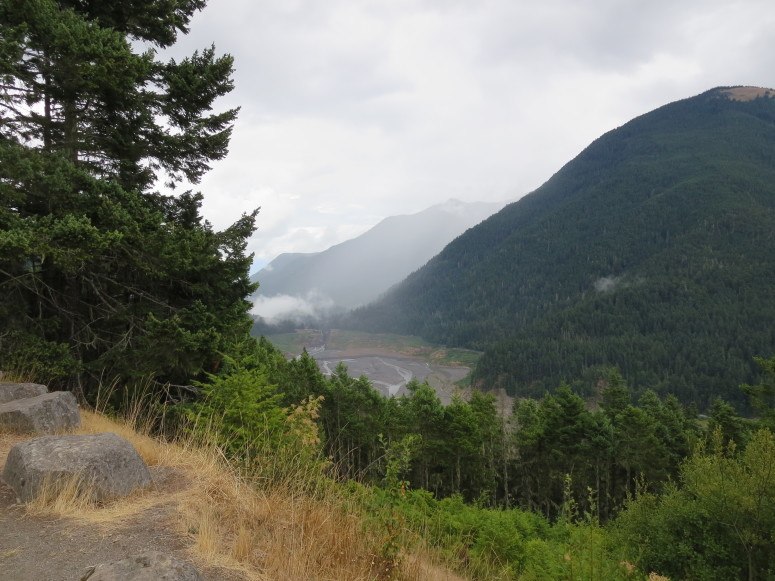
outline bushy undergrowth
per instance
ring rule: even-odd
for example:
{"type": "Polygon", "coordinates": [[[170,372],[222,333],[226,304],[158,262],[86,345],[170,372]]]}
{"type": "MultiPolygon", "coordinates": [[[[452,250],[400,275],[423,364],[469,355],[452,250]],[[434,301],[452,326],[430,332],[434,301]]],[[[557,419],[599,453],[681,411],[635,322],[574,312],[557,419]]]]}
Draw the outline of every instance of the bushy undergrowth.
{"type": "Polygon", "coordinates": [[[553,524],[538,514],[516,509],[490,509],[466,503],[459,495],[437,500],[427,491],[401,489],[397,491],[375,487],[364,487],[350,482],[348,487],[360,500],[372,526],[381,528],[394,536],[387,541],[402,547],[423,546],[434,553],[448,566],[473,579],[490,580],[549,580],[562,579],[585,580],[644,578],[637,571],[636,567],[622,558],[620,550],[610,543],[605,529],[592,522],[571,523],[563,521],[553,524]]]}
{"type": "MultiPolygon", "coordinates": [[[[419,552],[469,578],[485,580],[533,579],[614,580],[660,578],[656,571],[674,578],[711,579],[769,575],[772,570],[773,485],[775,481],[775,445],[770,431],[753,432],[745,449],[737,450],[718,428],[707,449],[701,446],[681,464],[678,479],[659,494],[638,488],[618,517],[604,526],[597,520],[596,495],[591,489],[587,501],[577,504],[571,477],[566,475],[564,499],[555,522],[529,510],[487,507],[487,501],[467,503],[459,493],[441,499],[425,489],[411,489],[406,478],[422,438],[416,435],[384,443],[385,476],[381,484],[366,485],[330,478],[342,474],[324,458],[316,424],[319,400],[305,400],[301,406],[280,407],[280,399],[262,371],[234,369],[230,375],[212,378],[212,386],[204,389],[206,397],[192,408],[221,445],[243,461],[263,457],[255,466],[288,466],[288,458],[300,459],[293,472],[308,490],[329,490],[351,512],[356,511],[373,540],[371,572],[380,578],[401,578],[408,555],[419,552]]],[[[266,484],[288,478],[288,471],[261,474],[266,484]]]]}
{"type": "Polygon", "coordinates": [[[716,432],[710,451],[700,450],[683,464],[680,481],[660,495],[645,494],[631,502],[614,522],[611,532],[617,543],[626,548],[636,563],[664,573],[675,579],[713,580],[718,579],[772,579],[775,574],[775,439],[769,429],[755,431],[744,450],[738,450],[734,444],[723,446],[720,430],[716,432]]]}
{"type": "MultiPolygon", "coordinates": [[[[529,510],[486,507],[485,501],[469,503],[460,494],[438,499],[429,491],[411,488],[405,479],[419,442],[416,435],[385,444],[385,477],[381,484],[362,484],[341,478],[340,471],[325,457],[318,424],[319,398],[305,399],[299,405],[283,407],[277,393],[261,371],[235,368],[230,373],[213,378],[199,403],[185,407],[188,441],[224,455],[220,459],[239,477],[235,487],[219,476],[202,486],[206,492],[187,503],[187,521],[204,553],[223,554],[241,564],[264,565],[254,554],[263,552],[259,523],[291,517],[293,531],[271,546],[278,550],[315,555],[292,567],[295,575],[325,571],[334,578],[401,579],[452,578],[450,571],[475,580],[609,580],[686,578],[708,580],[723,578],[769,578],[773,571],[771,531],[775,525],[775,441],[769,429],[752,432],[744,449],[728,443],[719,427],[707,446],[699,448],[682,463],[678,478],[659,494],[640,488],[616,518],[603,526],[597,521],[594,494],[583,504],[575,503],[571,478],[566,476],[565,498],[555,522],[529,510]],[[274,505],[275,515],[268,517],[267,501],[274,505]],[[286,517],[276,515],[278,511],[289,511],[286,517]]],[[[152,426],[135,410],[133,422],[152,426]]],[[[274,565],[278,570],[292,566],[287,559],[274,565]]]]}
{"type": "MultiPolygon", "coordinates": [[[[190,435],[216,444],[250,476],[250,480],[261,489],[292,488],[297,494],[327,499],[332,511],[356,514],[365,538],[371,539],[369,576],[384,579],[411,579],[410,566],[417,554],[469,578],[487,580],[530,579],[614,580],[631,578],[638,572],[611,547],[604,529],[590,519],[578,521],[572,513],[554,525],[539,514],[517,509],[502,510],[465,502],[461,494],[439,499],[424,489],[410,489],[404,478],[418,443],[415,436],[385,446],[386,477],[381,485],[365,485],[337,479],[339,472],[324,456],[316,420],[321,399],[308,399],[296,406],[283,407],[277,391],[261,367],[241,367],[235,364],[228,373],[210,377],[209,384],[201,384],[203,399],[182,409],[190,435]]],[[[251,524],[243,521],[238,528],[246,531],[251,524]]]]}

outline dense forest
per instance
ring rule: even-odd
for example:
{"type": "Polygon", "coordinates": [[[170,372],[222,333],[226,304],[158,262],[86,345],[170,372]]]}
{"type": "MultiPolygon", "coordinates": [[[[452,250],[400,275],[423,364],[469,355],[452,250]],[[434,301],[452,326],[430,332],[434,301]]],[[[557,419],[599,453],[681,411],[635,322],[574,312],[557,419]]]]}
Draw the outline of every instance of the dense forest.
{"type": "Polygon", "coordinates": [[[366,330],[415,334],[440,343],[485,350],[474,377],[484,387],[503,387],[513,394],[538,395],[599,365],[616,365],[638,393],[650,388],[662,395],[672,393],[705,409],[717,395],[743,404],[734,386],[753,379],[753,357],[775,353],[775,280],[775,99],[764,97],[746,101],[730,99],[722,88],[662,107],[600,137],[540,188],[452,242],[443,252],[374,305],[359,310],[342,324],[366,330]]]}

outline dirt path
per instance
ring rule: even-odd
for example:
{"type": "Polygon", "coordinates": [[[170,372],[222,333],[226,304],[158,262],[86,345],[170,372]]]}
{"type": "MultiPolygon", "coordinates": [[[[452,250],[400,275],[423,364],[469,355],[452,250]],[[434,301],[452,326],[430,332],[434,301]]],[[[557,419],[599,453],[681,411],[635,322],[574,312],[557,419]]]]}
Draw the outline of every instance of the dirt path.
{"type": "MultiPolygon", "coordinates": [[[[187,551],[191,541],[177,533],[173,519],[176,513],[174,506],[162,502],[133,515],[103,523],[85,522],[79,519],[31,516],[23,506],[18,505],[11,489],[0,480],[0,581],[78,581],[89,566],[122,559],[150,550],[166,552],[184,559],[191,559],[187,551]]],[[[173,487],[181,486],[180,478],[168,470],[151,468],[155,486],[153,494],[163,495],[173,487]]],[[[225,570],[207,569],[196,565],[207,581],[236,581],[243,578],[225,570]]],[[[0,475],[11,445],[25,438],[0,435],[0,475]]]]}

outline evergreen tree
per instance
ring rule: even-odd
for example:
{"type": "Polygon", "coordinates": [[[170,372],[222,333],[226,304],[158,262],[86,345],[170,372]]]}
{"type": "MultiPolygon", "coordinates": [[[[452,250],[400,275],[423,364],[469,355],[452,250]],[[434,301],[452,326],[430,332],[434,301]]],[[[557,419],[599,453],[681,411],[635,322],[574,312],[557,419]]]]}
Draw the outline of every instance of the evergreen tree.
{"type": "Polygon", "coordinates": [[[710,417],[708,422],[707,431],[709,435],[718,432],[719,436],[725,444],[731,441],[739,445],[745,443],[747,436],[747,431],[744,421],[730,404],[720,398],[716,398],[712,403],[710,410],[710,417]]]}
{"type": "Polygon", "coordinates": [[[775,430],[775,356],[768,358],[756,357],[754,358],[761,369],[763,377],[759,383],[755,385],[750,385],[746,384],[742,385],[742,390],[749,396],[752,406],[756,411],[760,418],[761,423],[771,430],[775,430]]]}
{"type": "Polygon", "coordinates": [[[245,255],[246,241],[254,229],[255,212],[245,215],[227,230],[218,233],[200,216],[201,194],[186,192],[173,198],[153,189],[160,178],[172,186],[185,182],[197,183],[212,162],[225,156],[236,109],[213,113],[214,100],[232,90],[232,57],[217,57],[212,46],[178,62],[157,60],[154,49],[170,46],[205,2],[198,0],[175,2],[144,0],[118,3],[42,0],[0,1],[0,258],[0,366],[24,366],[44,376],[94,385],[89,379],[107,375],[153,375],[179,384],[218,368],[223,350],[244,337],[250,327],[245,296],[254,290],[247,276],[251,257],[245,255]]]}
{"type": "Polygon", "coordinates": [[[407,417],[412,427],[412,431],[420,437],[414,464],[414,475],[412,482],[428,490],[438,492],[443,485],[444,464],[443,459],[444,439],[446,435],[444,429],[444,408],[434,390],[426,383],[421,384],[413,380],[406,385],[409,396],[404,399],[407,417]]]}

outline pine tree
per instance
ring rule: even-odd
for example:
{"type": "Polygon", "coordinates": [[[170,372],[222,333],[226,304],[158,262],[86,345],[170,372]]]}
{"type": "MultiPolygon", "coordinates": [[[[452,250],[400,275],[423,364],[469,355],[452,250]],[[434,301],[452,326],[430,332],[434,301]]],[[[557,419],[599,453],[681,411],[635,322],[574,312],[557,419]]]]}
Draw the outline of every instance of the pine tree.
{"type": "Polygon", "coordinates": [[[200,216],[201,194],[188,191],[175,197],[157,192],[160,179],[173,187],[185,182],[197,184],[212,162],[225,156],[237,109],[213,112],[215,100],[233,89],[231,56],[217,56],[212,46],[178,62],[157,60],[155,50],[172,45],[203,1],[138,0],[119,3],[41,0],[1,0],[0,5],[0,322],[0,366],[22,366],[46,376],[80,384],[99,375],[152,375],[178,383],[217,369],[223,349],[244,336],[249,327],[245,296],[254,290],[247,277],[251,257],[245,255],[247,237],[253,232],[256,212],[244,216],[224,232],[217,232],[200,216]]]}

